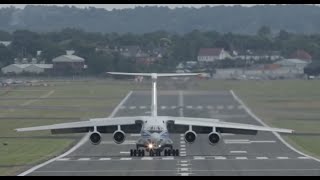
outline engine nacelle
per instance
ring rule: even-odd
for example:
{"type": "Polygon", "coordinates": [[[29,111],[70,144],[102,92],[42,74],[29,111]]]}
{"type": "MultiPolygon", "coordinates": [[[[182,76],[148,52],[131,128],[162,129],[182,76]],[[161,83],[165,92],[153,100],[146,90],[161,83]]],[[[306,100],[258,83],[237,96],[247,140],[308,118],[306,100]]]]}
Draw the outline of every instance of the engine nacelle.
{"type": "Polygon", "coordinates": [[[213,145],[217,144],[220,140],[221,139],[221,135],[220,134],[216,132],[213,132],[208,135],[208,139],[210,144],[213,145]]]}
{"type": "Polygon", "coordinates": [[[190,144],[194,143],[196,139],[197,135],[194,131],[187,131],[184,136],[185,138],[185,142],[189,143],[190,144]]]}
{"type": "Polygon", "coordinates": [[[113,139],[116,144],[120,144],[124,142],[126,138],[126,136],[124,132],[119,130],[117,132],[116,130],[113,134],[113,139]]]}
{"type": "Polygon", "coordinates": [[[101,135],[99,132],[93,132],[90,136],[90,140],[93,145],[99,145],[101,142],[101,138],[102,140],[101,135]]]}

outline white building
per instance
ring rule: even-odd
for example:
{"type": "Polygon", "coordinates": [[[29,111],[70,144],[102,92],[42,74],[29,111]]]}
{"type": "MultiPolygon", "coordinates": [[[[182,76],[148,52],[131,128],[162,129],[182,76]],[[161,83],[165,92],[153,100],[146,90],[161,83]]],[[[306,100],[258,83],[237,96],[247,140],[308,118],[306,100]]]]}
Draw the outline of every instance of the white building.
{"type": "Polygon", "coordinates": [[[303,71],[303,70],[309,63],[305,61],[297,59],[283,59],[285,60],[278,61],[273,64],[276,64],[281,65],[282,68],[286,68],[294,70],[303,71]]]}
{"type": "Polygon", "coordinates": [[[43,73],[53,68],[53,65],[51,64],[12,64],[3,68],[2,69],[2,73],[5,74],[16,74],[27,73],[31,73],[38,74],[43,73]]]}
{"type": "Polygon", "coordinates": [[[199,58],[197,58],[199,62],[213,62],[217,60],[223,60],[227,58],[231,58],[230,54],[227,52],[222,48],[202,48],[199,50],[198,57],[199,58]]]}
{"type": "Polygon", "coordinates": [[[6,46],[7,47],[8,46],[13,42],[9,41],[0,41],[0,44],[6,46]]]}
{"type": "Polygon", "coordinates": [[[47,71],[53,68],[53,64],[30,64],[30,65],[25,68],[24,67],[24,72],[32,73],[37,74],[45,73],[47,71]]]}

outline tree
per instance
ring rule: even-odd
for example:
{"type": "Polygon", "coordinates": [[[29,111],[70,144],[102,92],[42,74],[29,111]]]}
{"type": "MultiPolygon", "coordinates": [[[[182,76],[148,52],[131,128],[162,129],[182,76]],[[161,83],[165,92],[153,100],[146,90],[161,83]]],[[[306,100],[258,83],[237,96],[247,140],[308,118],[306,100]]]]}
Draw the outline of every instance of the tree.
{"type": "Polygon", "coordinates": [[[261,37],[270,37],[271,35],[271,31],[270,27],[266,26],[263,26],[259,28],[257,32],[257,35],[261,37]]]}
{"type": "Polygon", "coordinates": [[[279,34],[278,35],[278,39],[284,41],[284,40],[288,40],[290,38],[290,34],[286,31],[284,30],[280,30],[279,34]]]}

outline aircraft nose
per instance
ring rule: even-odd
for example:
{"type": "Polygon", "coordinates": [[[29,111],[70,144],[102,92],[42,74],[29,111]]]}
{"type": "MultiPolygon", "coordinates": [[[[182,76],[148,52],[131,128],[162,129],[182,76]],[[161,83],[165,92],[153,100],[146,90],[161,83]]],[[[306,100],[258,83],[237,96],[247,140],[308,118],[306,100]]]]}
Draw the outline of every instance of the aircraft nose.
{"type": "Polygon", "coordinates": [[[160,142],[161,138],[161,137],[159,133],[154,133],[152,134],[151,135],[151,139],[152,143],[158,146],[160,142]]]}
{"type": "Polygon", "coordinates": [[[158,133],[155,133],[151,134],[151,140],[154,142],[156,142],[160,140],[160,134],[158,133]]]}

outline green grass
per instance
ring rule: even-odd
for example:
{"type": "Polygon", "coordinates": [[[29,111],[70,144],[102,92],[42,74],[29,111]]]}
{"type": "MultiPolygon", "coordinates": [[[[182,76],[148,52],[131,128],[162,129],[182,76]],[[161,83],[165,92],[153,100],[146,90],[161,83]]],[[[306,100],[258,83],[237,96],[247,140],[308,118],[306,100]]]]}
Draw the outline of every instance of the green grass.
{"type": "MultiPolygon", "coordinates": [[[[288,128],[294,129],[298,133],[320,133],[320,81],[288,80],[284,80],[282,81],[214,81],[200,82],[199,87],[206,90],[212,90],[216,89],[225,90],[233,89],[236,93],[250,108],[255,114],[268,124],[275,127],[288,128]]],[[[298,149],[303,151],[308,154],[320,157],[320,142],[320,135],[308,136],[301,136],[297,135],[295,136],[289,136],[285,138],[298,149]]]]}
{"type": "MultiPolygon", "coordinates": [[[[51,135],[49,131],[44,131],[21,133],[17,133],[13,130],[18,128],[69,122],[74,120],[54,120],[45,118],[69,117],[73,119],[84,120],[91,118],[96,118],[107,117],[131,89],[143,89],[143,86],[137,86],[136,84],[130,83],[107,81],[94,81],[92,82],[74,82],[70,83],[58,82],[53,82],[54,86],[46,87],[24,87],[12,89],[9,93],[3,94],[0,98],[34,98],[36,101],[23,99],[13,100],[0,100],[0,106],[16,106],[21,108],[0,109],[0,117],[11,117],[11,119],[0,119],[0,175],[13,175],[17,174],[23,170],[36,164],[51,158],[56,155],[60,154],[77,141],[82,135],[71,135],[60,137],[55,135],[51,135]],[[23,103],[32,102],[25,106],[48,106],[49,110],[43,109],[21,109],[23,103]],[[75,107],[75,110],[63,109],[55,110],[49,107],[60,106],[75,107]],[[60,97],[76,98],[81,97],[103,97],[103,99],[64,99],[60,97]],[[48,98],[61,98],[59,99],[39,99],[39,97],[49,93],[51,91],[55,92],[48,98]],[[30,119],[13,119],[17,117],[25,117],[30,119]],[[32,117],[36,117],[41,119],[32,119],[32,117]],[[81,108],[82,111],[76,110],[81,108]]],[[[0,92],[5,92],[1,88],[0,92]]]]}

